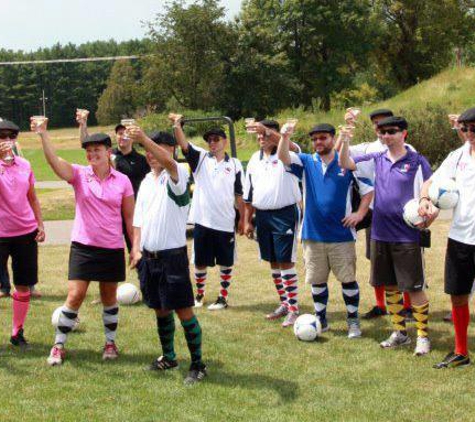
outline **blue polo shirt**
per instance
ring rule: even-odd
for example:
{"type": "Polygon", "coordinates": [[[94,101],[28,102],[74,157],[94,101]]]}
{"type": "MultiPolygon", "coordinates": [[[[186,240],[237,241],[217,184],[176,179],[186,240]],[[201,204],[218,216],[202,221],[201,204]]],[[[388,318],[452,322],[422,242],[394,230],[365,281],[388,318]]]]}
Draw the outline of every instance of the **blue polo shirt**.
{"type": "Polygon", "coordinates": [[[367,179],[359,179],[357,173],[340,168],[338,164],[338,153],[327,167],[318,154],[297,154],[291,153],[291,162],[290,171],[297,176],[303,178],[305,205],[301,239],[329,243],[347,242],[356,240],[356,230],[343,227],[342,220],[352,212],[351,205],[351,187],[355,180],[359,186],[361,195],[365,195],[373,190],[371,181],[367,179]]]}
{"type": "Polygon", "coordinates": [[[394,163],[388,158],[388,151],[376,153],[367,154],[353,158],[356,164],[363,161],[373,160],[375,165],[375,191],[371,233],[371,239],[380,241],[406,243],[419,242],[420,236],[420,230],[409,227],[403,220],[403,208],[408,201],[420,197],[420,192],[422,185],[433,174],[426,158],[420,154],[405,147],[408,153],[394,163]]]}

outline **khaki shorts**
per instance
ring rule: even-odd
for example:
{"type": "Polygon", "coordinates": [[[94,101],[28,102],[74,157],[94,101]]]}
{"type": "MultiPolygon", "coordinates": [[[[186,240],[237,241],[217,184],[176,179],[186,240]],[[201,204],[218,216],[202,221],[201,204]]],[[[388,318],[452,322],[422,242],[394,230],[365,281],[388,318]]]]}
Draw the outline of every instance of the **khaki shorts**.
{"type": "Polygon", "coordinates": [[[342,283],[348,283],[356,280],[356,253],[354,241],[337,243],[327,243],[304,240],[303,244],[304,258],[306,274],[306,283],[313,284],[324,284],[328,282],[328,278],[331,270],[334,274],[337,280],[342,283]]]}

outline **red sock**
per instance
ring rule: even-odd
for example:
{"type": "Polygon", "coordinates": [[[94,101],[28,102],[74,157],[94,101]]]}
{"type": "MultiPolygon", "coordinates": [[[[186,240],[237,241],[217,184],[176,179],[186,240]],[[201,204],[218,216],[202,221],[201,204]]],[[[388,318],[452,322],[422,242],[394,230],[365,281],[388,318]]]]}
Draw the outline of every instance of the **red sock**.
{"type": "Polygon", "coordinates": [[[384,286],[376,286],[374,288],[376,300],[376,306],[381,309],[385,311],[386,311],[385,293],[385,289],[384,286]]]}
{"type": "Polygon", "coordinates": [[[15,291],[12,296],[13,319],[12,324],[12,336],[16,336],[21,328],[23,328],[24,323],[28,312],[30,300],[30,292],[21,292],[15,291]]]}
{"type": "Polygon", "coordinates": [[[403,295],[404,309],[406,310],[408,310],[412,309],[411,301],[410,296],[408,292],[404,292],[403,295]]]}
{"type": "Polygon", "coordinates": [[[469,304],[459,306],[452,306],[453,323],[455,332],[455,353],[467,356],[468,354],[467,334],[470,317],[469,310],[469,304]]]}

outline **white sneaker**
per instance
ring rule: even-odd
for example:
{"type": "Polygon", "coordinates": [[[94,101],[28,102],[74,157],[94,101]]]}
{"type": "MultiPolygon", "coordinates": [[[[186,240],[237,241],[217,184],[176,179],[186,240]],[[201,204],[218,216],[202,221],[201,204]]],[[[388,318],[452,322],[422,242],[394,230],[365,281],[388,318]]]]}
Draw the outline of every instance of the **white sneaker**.
{"type": "Polygon", "coordinates": [[[194,307],[199,308],[203,307],[204,303],[204,295],[198,294],[197,294],[195,298],[195,302],[194,307]]]}
{"type": "Polygon", "coordinates": [[[215,310],[222,310],[227,308],[228,306],[226,299],[222,296],[219,296],[215,303],[212,304],[208,306],[208,310],[214,311],[215,310]]]}
{"type": "Polygon", "coordinates": [[[359,338],[362,336],[362,332],[360,328],[360,324],[358,319],[354,318],[356,319],[349,319],[348,322],[348,338],[351,339],[355,338],[359,338]]]}
{"type": "Polygon", "coordinates": [[[383,348],[395,348],[401,346],[406,345],[411,343],[411,340],[409,336],[403,334],[399,331],[394,331],[387,340],[384,341],[379,344],[383,348]]]}
{"type": "Polygon", "coordinates": [[[64,347],[63,347],[59,345],[54,345],[51,350],[49,356],[47,360],[48,365],[53,366],[58,366],[62,364],[65,357],[65,353],[64,347]]]}
{"type": "Polygon", "coordinates": [[[428,354],[431,350],[431,345],[430,341],[428,337],[424,337],[418,336],[416,346],[414,352],[414,356],[422,356],[428,354]]]}

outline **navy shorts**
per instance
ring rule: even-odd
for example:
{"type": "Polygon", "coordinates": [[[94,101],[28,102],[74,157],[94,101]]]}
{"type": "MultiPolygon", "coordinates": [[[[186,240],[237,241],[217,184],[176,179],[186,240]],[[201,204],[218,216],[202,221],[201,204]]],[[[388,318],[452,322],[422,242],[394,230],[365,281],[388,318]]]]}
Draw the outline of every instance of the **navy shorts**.
{"type": "Polygon", "coordinates": [[[37,230],[33,232],[25,235],[10,237],[0,238],[0,267],[6,270],[8,258],[11,255],[12,261],[13,281],[15,285],[24,286],[34,286],[38,281],[38,248],[36,240],[37,230]]]}
{"type": "Polygon", "coordinates": [[[256,225],[258,241],[261,259],[269,262],[288,263],[296,261],[296,256],[299,215],[298,206],[292,205],[276,210],[256,210],[256,225]]]}
{"type": "Polygon", "coordinates": [[[186,247],[185,247],[153,252],[149,252],[144,249],[139,273],[141,289],[144,303],[150,308],[164,310],[175,310],[194,306],[194,299],[192,286],[189,271],[189,264],[186,247]]]}
{"type": "Polygon", "coordinates": [[[234,232],[226,232],[212,229],[196,224],[193,231],[194,243],[194,264],[198,267],[213,267],[217,265],[230,267],[234,265],[235,251],[235,236],[234,232]]]}
{"type": "Polygon", "coordinates": [[[452,295],[469,295],[471,292],[475,276],[475,246],[466,244],[449,238],[447,246],[445,264],[445,284],[444,289],[445,293],[452,295]]]}

